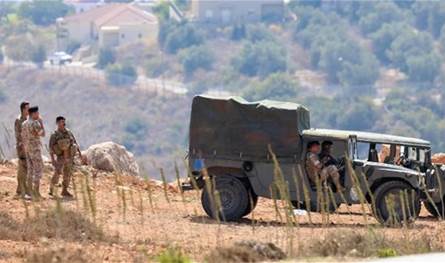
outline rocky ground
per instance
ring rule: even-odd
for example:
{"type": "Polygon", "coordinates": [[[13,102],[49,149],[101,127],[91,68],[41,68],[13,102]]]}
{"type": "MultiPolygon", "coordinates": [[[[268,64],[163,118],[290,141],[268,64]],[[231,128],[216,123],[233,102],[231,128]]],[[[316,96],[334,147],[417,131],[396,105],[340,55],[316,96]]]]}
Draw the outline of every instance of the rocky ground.
{"type": "Polygon", "coordinates": [[[76,172],[75,187],[76,199],[59,201],[48,198],[47,192],[50,170],[45,171],[42,188],[45,199],[38,202],[26,202],[14,198],[16,167],[9,163],[0,166],[0,262],[145,262],[156,261],[159,254],[168,249],[176,249],[196,261],[209,260],[209,254],[239,242],[249,240],[273,243],[287,253],[300,258],[311,258],[336,261],[347,259],[355,261],[362,257],[372,257],[372,254],[361,253],[363,248],[348,248],[362,242],[363,237],[378,235],[387,240],[396,240],[409,243],[419,252],[418,247],[427,246],[424,252],[441,250],[445,249],[445,224],[433,218],[423,209],[420,217],[413,226],[402,228],[384,228],[377,224],[368,211],[363,213],[360,206],[341,207],[337,213],[323,219],[320,214],[311,214],[310,221],[308,216],[297,216],[298,225],[290,228],[277,216],[273,202],[260,198],[258,205],[252,214],[239,222],[233,223],[220,223],[207,217],[200,206],[199,196],[195,191],[182,195],[177,191],[175,184],[167,185],[167,192],[161,183],[154,181],[147,182],[134,177],[119,176],[83,167],[83,173],[76,172]],[[335,236],[342,236],[346,233],[361,236],[345,249],[341,243],[328,238],[335,236]],[[326,248],[323,244],[323,240],[329,240],[326,248]],[[316,247],[311,244],[322,244],[316,247]]]}

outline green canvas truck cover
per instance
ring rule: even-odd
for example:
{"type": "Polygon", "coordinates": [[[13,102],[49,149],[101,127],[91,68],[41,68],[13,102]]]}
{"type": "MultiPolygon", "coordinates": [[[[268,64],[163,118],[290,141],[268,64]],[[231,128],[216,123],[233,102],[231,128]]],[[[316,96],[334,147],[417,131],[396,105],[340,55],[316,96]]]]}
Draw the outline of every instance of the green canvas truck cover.
{"type": "Polygon", "coordinates": [[[190,125],[189,151],[191,158],[213,158],[235,160],[260,160],[269,159],[268,145],[272,146],[272,151],[280,158],[295,158],[299,155],[301,148],[301,135],[304,130],[310,128],[309,111],[304,106],[294,103],[266,100],[254,102],[249,102],[240,97],[213,97],[200,95],[193,98],[190,125]]]}

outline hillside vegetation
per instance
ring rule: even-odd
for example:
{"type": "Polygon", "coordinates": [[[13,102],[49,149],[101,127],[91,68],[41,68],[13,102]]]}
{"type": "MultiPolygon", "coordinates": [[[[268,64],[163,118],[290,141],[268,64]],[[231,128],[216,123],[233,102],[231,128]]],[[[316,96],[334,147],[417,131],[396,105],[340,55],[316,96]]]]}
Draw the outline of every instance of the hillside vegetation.
{"type": "MultiPolygon", "coordinates": [[[[0,107],[3,113],[1,120],[10,130],[18,102],[24,98],[40,104],[49,121],[58,113],[67,115],[82,144],[87,145],[110,138],[124,144],[147,164],[147,158],[164,159],[163,164],[171,165],[175,156],[184,156],[186,152],[188,117],[192,95],[217,91],[243,96],[250,100],[271,99],[293,101],[307,105],[311,111],[312,127],[363,130],[418,137],[432,141],[434,152],[445,151],[445,120],[444,87],[445,73],[443,62],[445,51],[445,3],[440,1],[291,1],[287,6],[287,18],[281,23],[236,24],[231,26],[219,27],[188,22],[177,23],[167,19],[165,2],[155,8],[161,23],[158,40],[136,43],[114,49],[91,48],[98,58],[96,68],[106,71],[107,83],[81,76],[73,77],[54,76],[44,70],[2,69],[0,83],[0,107]],[[132,88],[138,74],[150,78],[184,82],[189,91],[188,96],[157,96],[132,88]]],[[[45,20],[35,20],[35,13],[23,8],[10,8],[1,13],[0,43],[4,48],[4,56],[17,61],[32,61],[42,57],[43,49],[49,55],[54,49],[54,13],[38,13],[49,18],[45,20]]],[[[186,13],[189,7],[189,1],[176,1],[186,13]]],[[[75,52],[81,43],[71,43],[68,52],[75,52]]],[[[60,7],[61,16],[70,10],[60,7]]]]}

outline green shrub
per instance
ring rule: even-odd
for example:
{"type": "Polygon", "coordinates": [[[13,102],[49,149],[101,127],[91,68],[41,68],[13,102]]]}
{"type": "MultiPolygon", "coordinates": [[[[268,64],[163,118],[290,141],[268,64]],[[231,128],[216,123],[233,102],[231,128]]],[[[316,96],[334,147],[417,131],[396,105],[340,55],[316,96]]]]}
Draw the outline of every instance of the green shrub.
{"type": "Polygon", "coordinates": [[[265,77],[272,73],[285,71],[287,69],[286,52],[284,48],[278,44],[274,42],[268,41],[260,41],[256,43],[246,43],[239,54],[232,60],[232,64],[236,70],[245,75],[250,76],[260,76],[265,77]]]}
{"type": "Polygon", "coordinates": [[[392,248],[382,248],[377,251],[377,254],[380,259],[381,258],[394,257],[398,255],[396,251],[392,248]]]}
{"type": "Polygon", "coordinates": [[[98,68],[103,69],[107,67],[108,65],[113,64],[116,62],[116,54],[114,49],[108,48],[102,48],[101,50],[100,48],[99,55],[97,65],[98,68]]]}
{"type": "Polygon", "coordinates": [[[170,64],[160,57],[156,56],[156,57],[149,59],[145,64],[145,72],[148,77],[150,77],[155,78],[160,76],[165,73],[168,69],[170,64]]]}
{"type": "Polygon", "coordinates": [[[115,86],[125,86],[132,85],[137,79],[137,73],[134,67],[133,67],[129,65],[111,64],[113,65],[109,65],[106,69],[106,78],[108,83],[115,86]]]}
{"type": "Polygon", "coordinates": [[[183,50],[179,53],[179,57],[181,62],[183,66],[184,72],[188,75],[192,74],[195,70],[200,69],[205,69],[210,70],[215,60],[214,56],[212,52],[208,47],[204,46],[193,46],[183,50]]]}
{"type": "Polygon", "coordinates": [[[192,261],[180,251],[177,249],[173,248],[169,248],[163,252],[157,257],[157,261],[161,263],[191,263],[192,261]]]}
{"type": "Polygon", "coordinates": [[[40,44],[32,50],[31,61],[40,66],[42,66],[47,57],[46,48],[42,45],[40,44]]]}
{"type": "Polygon", "coordinates": [[[19,12],[18,13],[21,17],[30,19],[34,24],[45,26],[49,25],[55,22],[57,18],[64,16],[73,9],[71,7],[63,3],[62,0],[54,0],[52,1],[34,1],[22,3],[19,8],[19,12]]]}
{"type": "Polygon", "coordinates": [[[299,85],[296,80],[293,79],[288,75],[284,73],[273,73],[263,81],[259,82],[254,82],[245,90],[244,95],[247,99],[252,100],[272,99],[279,100],[291,100],[295,98],[299,89],[299,85]]]}
{"type": "Polygon", "coordinates": [[[169,53],[176,54],[179,50],[195,45],[199,45],[203,43],[204,39],[201,31],[191,24],[187,23],[183,24],[175,24],[167,26],[165,30],[167,31],[161,34],[165,34],[165,41],[164,46],[165,50],[169,53]]]}

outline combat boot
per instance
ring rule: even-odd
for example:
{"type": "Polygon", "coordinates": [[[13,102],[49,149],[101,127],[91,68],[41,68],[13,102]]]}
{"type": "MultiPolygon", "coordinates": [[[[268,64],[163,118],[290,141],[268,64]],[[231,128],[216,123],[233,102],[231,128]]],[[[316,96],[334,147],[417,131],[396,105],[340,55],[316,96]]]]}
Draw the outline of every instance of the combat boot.
{"type": "Polygon", "coordinates": [[[62,197],[71,198],[73,198],[73,196],[68,190],[66,187],[63,187],[62,194],[61,192],[62,197]]]}

